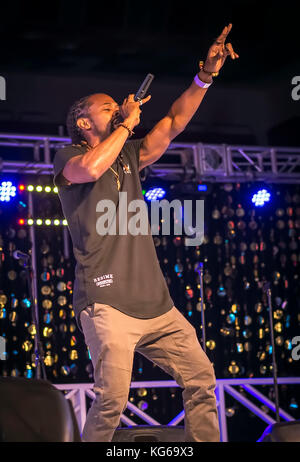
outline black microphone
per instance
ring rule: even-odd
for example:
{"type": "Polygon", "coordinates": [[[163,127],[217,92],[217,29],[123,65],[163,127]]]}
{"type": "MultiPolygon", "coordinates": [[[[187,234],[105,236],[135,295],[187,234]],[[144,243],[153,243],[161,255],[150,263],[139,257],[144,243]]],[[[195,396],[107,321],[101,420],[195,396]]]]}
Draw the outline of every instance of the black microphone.
{"type": "Polygon", "coordinates": [[[267,293],[270,288],[270,283],[269,281],[265,281],[263,284],[262,291],[263,289],[263,292],[267,293]]]}
{"type": "Polygon", "coordinates": [[[15,250],[13,253],[13,257],[18,260],[21,259],[27,261],[31,258],[30,257],[29,255],[18,250],[15,250]]]}
{"type": "Polygon", "coordinates": [[[134,97],[135,102],[136,101],[139,101],[144,98],[145,95],[151,83],[154,78],[154,75],[149,73],[144,80],[134,97]]]}

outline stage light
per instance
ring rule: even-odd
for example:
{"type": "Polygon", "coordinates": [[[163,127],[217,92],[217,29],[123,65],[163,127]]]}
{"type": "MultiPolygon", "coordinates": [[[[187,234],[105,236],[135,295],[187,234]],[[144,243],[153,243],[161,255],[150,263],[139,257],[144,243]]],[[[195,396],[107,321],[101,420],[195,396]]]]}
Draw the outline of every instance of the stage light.
{"type": "Polygon", "coordinates": [[[39,218],[35,219],[35,220],[31,218],[27,219],[20,219],[18,220],[18,224],[23,225],[27,225],[31,226],[35,224],[39,226],[44,225],[48,226],[52,225],[59,226],[67,226],[68,224],[67,220],[65,219],[61,220],[57,219],[48,219],[50,218],[43,219],[39,218]]]}
{"type": "Polygon", "coordinates": [[[30,308],[31,304],[31,302],[28,298],[24,298],[23,300],[22,298],[22,305],[27,308],[30,308]]]}
{"type": "Polygon", "coordinates": [[[49,193],[53,192],[54,193],[58,193],[58,189],[57,187],[53,187],[49,185],[43,185],[45,186],[40,185],[36,185],[30,184],[26,185],[22,184],[19,184],[18,187],[19,191],[22,192],[25,190],[29,191],[30,192],[39,192],[37,193],[44,192],[49,193]]]}
{"type": "Polygon", "coordinates": [[[263,189],[258,191],[254,194],[252,198],[252,202],[256,205],[254,206],[264,206],[265,202],[269,202],[270,200],[270,193],[265,189],[263,189]]]}
{"type": "Polygon", "coordinates": [[[158,188],[153,188],[149,190],[145,193],[145,197],[148,201],[152,201],[160,199],[164,197],[166,193],[166,192],[163,188],[157,187],[158,188]]]}
{"type": "Polygon", "coordinates": [[[170,185],[169,188],[170,192],[174,195],[189,195],[197,197],[198,196],[199,198],[199,193],[202,193],[204,195],[209,195],[212,190],[212,185],[211,183],[205,184],[199,183],[195,181],[184,182],[180,181],[170,185]]]}
{"type": "MultiPolygon", "coordinates": [[[[5,319],[7,315],[7,313],[6,308],[0,308],[0,319],[5,319]]],[[[3,333],[2,336],[4,336],[3,333]]]]}
{"type": "Polygon", "coordinates": [[[0,201],[3,202],[9,202],[11,198],[16,196],[16,188],[12,183],[11,181],[3,181],[0,186],[0,201]]]}
{"type": "Polygon", "coordinates": [[[29,379],[33,378],[33,370],[31,369],[27,369],[26,372],[25,376],[27,376],[25,377],[29,379]]]}
{"type": "Polygon", "coordinates": [[[293,398],[292,397],[289,407],[292,409],[298,409],[298,405],[295,399],[293,398]]]}

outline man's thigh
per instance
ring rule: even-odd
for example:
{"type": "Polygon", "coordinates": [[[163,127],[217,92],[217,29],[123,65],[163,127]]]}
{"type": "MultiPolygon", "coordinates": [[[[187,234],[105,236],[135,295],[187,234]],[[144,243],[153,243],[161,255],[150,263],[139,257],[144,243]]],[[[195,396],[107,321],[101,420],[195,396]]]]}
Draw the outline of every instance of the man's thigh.
{"type": "Polygon", "coordinates": [[[137,351],[159,366],[169,374],[174,377],[180,386],[185,386],[184,384],[196,377],[201,377],[204,379],[212,374],[212,365],[200,344],[195,328],[181,313],[175,306],[166,314],[165,319],[157,320],[153,325],[153,331],[143,338],[143,342],[138,345],[137,351]]]}
{"type": "Polygon", "coordinates": [[[100,364],[107,366],[107,368],[111,367],[128,371],[132,369],[132,365],[135,342],[134,332],[130,328],[130,318],[114,308],[108,305],[94,303],[83,310],[80,315],[80,319],[86,343],[89,349],[91,358],[93,365],[95,371],[100,364]]]}

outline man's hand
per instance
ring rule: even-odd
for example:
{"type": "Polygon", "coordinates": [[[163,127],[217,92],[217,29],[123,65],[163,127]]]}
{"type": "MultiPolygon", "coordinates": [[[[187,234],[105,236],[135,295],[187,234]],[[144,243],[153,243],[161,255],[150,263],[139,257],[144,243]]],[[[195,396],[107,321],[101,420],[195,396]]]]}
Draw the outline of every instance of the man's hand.
{"type": "MultiPolygon", "coordinates": [[[[150,132],[145,137],[140,149],[140,163],[139,168],[140,170],[146,166],[156,162],[166,150],[170,143],[176,136],[183,131],[199,107],[208,88],[201,88],[193,81],[191,85],[172,105],[166,116],[158,122],[150,132]]],[[[204,66],[204,70],[210,73],[218,72],[223,65],[227,56],[230,55],[233,60],[240,56],[235,53],[230,43],[225,44],[225,41],[233,25],[229,24],[223,31],[210,48],[204,66]]],[[[199,75],[201,80],[208,83],[212,82],[212,76],[200,70],[199,75]]]]}
{"type": "MultiPolygon", "coordinates": [[[[124,99],[122,106],[120,106],[119,112],[121,116],[124,120],[126,120],[130,119],[131,123],[132,123],[132,127],[134,127],[140,123],[141,106],[139,102],[134,100],[134,94],[130,94],[127,98],[124,99]]],[[[142,100],[142,104],[143,104],[149,101],[151,97],[151,95],[149,95],[149,96],[143,99],[142,100]]]]}
{"type": "Polygon", "coordinates": [[[228,55],[230,55],[233,60],[240,57],[234,50],[231,43],[224,43],[229,33],[232,28],[232,23],[225,27],[220,35],[209,49],[207,57],[204,64],[204,71],[211,73],[219,72],[223,65],[228,55]]]}

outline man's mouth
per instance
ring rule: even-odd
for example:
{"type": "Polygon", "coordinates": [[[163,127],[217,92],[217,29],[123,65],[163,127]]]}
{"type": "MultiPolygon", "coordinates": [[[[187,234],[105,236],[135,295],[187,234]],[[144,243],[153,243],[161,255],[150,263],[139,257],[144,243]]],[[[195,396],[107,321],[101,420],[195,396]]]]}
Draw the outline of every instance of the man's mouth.
{"type": "Polygon", "coordinates": [[[111,127],[115,129],[117,125],[123,121],[122,117],[118,115],[118,116],[113,118],[111,122],[111,127]]]}

